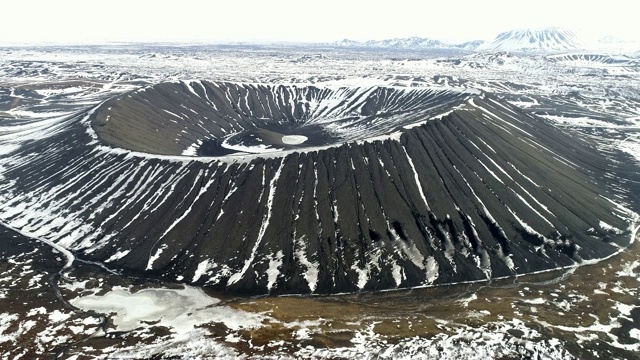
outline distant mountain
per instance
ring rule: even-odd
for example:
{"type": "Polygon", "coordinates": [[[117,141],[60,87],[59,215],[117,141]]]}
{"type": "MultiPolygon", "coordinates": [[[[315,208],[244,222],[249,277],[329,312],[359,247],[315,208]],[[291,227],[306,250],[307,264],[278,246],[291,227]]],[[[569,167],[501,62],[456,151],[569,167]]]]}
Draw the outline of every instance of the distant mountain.
{"type": "Polygon", "coordinates": [[[398,38],[382,40],[371,40],[364,43],[365,46],[379,47],[394,48],[439,48],[448,47],[441,42],[441,41],[428,38],[412,37],[408,38],[398,38]]]}
{"type": "Polygon", "coordinates": [[[443,43],[442,41],[428,38],[416,37],[411,37],[407,38],[396,38],[380,40],[370,40],[362,42],[348,39],[344,39],[334,43],[331,45],[345,47],[371,47],[397,49],[455,49],[474,50],[481,44],[485,42],[481,40],[472,41],[459,44],[451,44],[443,43]]]}
{"type": "Polygon", "coordinates": [[[491,51],[506,51],[517,52],[521,51],[542,52],[552,52],[584,49],[585,46],[577,34],[570,30],[561,28],[545,28],[541,29],[523,29],[507,31],[499,34],[494,41],[478,48],[478,50],[491,51]]]}
{"type": "Polygon", "coordinates": [[[605,36],[607,37],[600,38],[595,45],[594,48],[610,52],[619,53],[631,53],[640,51],[640,42],[627,39],[622,39],[617,37],[611,36],[605,36]]]}
{"type": "Polygon", "coordinates": [[[629,43],[629,41],[613,36],[606,36],[599,39],[598,40],[599,43],[608,44],[620,44],[629,43]]]}
{"type": "Polygon", "coordinates": [[[466,50],[474,51],[485,44],[486,42],[483,40],[473,40],[475,41],[471,41],[456,45],[455,46],[455,47],[466,50]]]}
{"type": "Polygon", "coordinates": [[[348,39],[344,39],[342,40],[334,43],[331,45],[346,47],[350,47],[363,46],[362,42],[357,41],[348,39]]]}

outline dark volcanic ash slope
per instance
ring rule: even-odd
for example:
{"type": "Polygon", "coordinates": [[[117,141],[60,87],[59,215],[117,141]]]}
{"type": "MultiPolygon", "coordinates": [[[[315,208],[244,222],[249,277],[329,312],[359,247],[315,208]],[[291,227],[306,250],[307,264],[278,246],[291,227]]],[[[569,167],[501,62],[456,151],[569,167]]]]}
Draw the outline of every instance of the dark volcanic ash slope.
{"type": "Polygon", "coordinates": [[[111,268],[209,286],[237,293],[328,293],[440,284],[539,271],[606,256],[629,242],[628,220],[632,214],[609,201],[609,186],[624,186],[604,178],[605,174],[624,171],[621,164],[600,156],[587,141],[571,135],[492,96],[422,89],[281,87],[219,83],[193,82],[163,84],[108,101],[82,118],[55,127],[55,131],[2,157],[0,219],[8,225],[73,250],[80,257],[105,263],[111,268]],[[300,144],[287,144],[284,135],[306,136],[308,140],[300,144]],[[190,150],[208,157],[168,156],[190,150]]]}

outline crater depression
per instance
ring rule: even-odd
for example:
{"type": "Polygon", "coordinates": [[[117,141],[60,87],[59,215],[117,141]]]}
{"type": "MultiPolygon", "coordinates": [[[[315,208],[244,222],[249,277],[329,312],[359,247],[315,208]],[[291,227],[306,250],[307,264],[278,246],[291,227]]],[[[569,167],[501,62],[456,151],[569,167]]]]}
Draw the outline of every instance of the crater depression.
{"type": "Polygon", "coordinates": [[[321,88],[313,86],[262,85],[197,81],[159,84],[109,101],[97,113],[93,126],[103,142],[131,150],[169,155],[219,156],[244,153],[261,153],[306,148],[323,148],[393,133],[405,125],[428,119],[461,103],[468,94],[461,91],[436,90],[428,88],[360,87],[321,88]]]}
{"type": "Polygon", "coordinates": [[[130,273],[208,286],[234,293],[331,293],[387,289],[488,279],[556,268],[608,256],[629,243],[632,213],[611,201],[611,188],[626,186],[607,174],[624,172],[623,161],[615,162],[600,154],[590,140],[558,128],[492,94],[430,88],[286,86],[197,81],[160,84],[116,97],[83,114],[52,126],[55,130],[1,159],[5,177],[0,186],[0,221],[76,253],[79,257],[130,273]]]}

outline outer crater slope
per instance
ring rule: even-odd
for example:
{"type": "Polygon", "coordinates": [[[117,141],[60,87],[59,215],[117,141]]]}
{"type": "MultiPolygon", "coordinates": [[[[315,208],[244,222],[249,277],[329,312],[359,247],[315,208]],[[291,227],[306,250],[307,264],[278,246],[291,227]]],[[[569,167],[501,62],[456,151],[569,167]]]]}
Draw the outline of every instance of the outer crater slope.
{"type": "Polygon", "coordinates": [[[609,202],[609,186],[620,186],[604,175],[619,170],[586,140],[563,131],[489,94],[480,95],[449,90],[384,88],[326,88],[198,82],[184,82],[157,85],[107,101],[87,115],[86,122],[77,122],[3,160],[7,180],[1,187],[0,220],[75,251],[78,256],[106,263],[109,267],[217,288],[236,293],[328,293],[387,289],[486,279],[549,269],[607,256],[629,242],[629,212],[609,202]],[[283,141],[283,136],[298,136],[302,143],[283,141]],[[100,142],[91,137],[85,126],[95,129],[100,142]],[[208,157],[165,156],[178,154],[201,155],[208,157]]]}

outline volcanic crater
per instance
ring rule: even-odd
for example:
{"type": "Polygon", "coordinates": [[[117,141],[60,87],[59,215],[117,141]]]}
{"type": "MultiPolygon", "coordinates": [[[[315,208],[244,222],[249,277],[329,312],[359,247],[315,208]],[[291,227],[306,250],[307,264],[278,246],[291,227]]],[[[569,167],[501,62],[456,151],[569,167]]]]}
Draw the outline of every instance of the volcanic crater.
{"type": "Polygon", "coordinates": [[[0,217],[8,224],[71,250],[78,256],[129,273],[207,286],[237,294],[335,293],[402,288],[487,279],[553,269],[607,256],[630,243],[630,212],[611,201],[611,187],[625,186],[605,174],[624,170],[599,153],[590,140],[558,128],[490,93],[432,88],[294,86],[195,81],[156,84],[109,100],[31,144],[3,163],[5,167],[0,217]]]}

